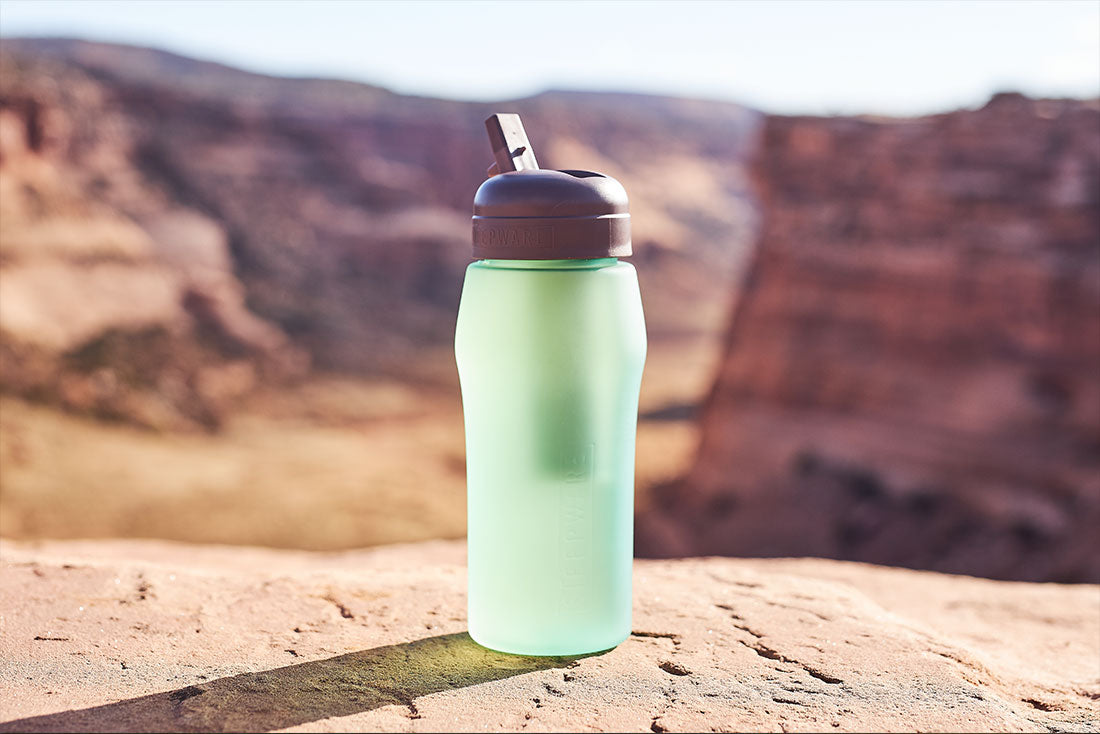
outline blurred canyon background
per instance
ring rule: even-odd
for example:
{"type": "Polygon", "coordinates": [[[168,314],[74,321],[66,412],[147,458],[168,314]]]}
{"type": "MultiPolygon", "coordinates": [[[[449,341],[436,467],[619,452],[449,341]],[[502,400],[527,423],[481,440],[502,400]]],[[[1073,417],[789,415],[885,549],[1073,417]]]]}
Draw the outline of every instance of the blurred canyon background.
{"type": "Polygon", "coordinates": [[[471,199],[491,159],[482,120],[493,111],[519,112],[544,167],[593,169],[619,178],[631,196],[635,253],[646,308],[650,349],[642,390],[637,453],[638,555],[816,555],[1021,580],[1100,582],[1100,143],[1100,101],[999,94],[980,107],[914,118],[775,116],[729,102],[621,93],[555,92],[494,104],[410,96],[355,82],[272,77],[148,48],[72,40],[4,38],[0,45],[0,533],[7,538],[136,537],[330,550],[465,534],[463,422],[451,339],[469,244],[471,199]]]}

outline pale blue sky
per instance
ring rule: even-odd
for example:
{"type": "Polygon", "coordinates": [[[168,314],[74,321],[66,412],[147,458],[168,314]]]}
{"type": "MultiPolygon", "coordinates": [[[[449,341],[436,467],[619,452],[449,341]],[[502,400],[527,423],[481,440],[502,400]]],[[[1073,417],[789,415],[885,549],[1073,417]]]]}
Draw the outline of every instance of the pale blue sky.
{"type": "Polygon", "coordinates": [[[934,1],[776,2],[471,2],[360,2],[355,0],[303,2],[189,0],[184,2],[69,0],[0,0],[0,35],[61,35],[155,46],[193,56],[278,75],[337,77],[379,84],[404,93],[487,100],[524,96],[549,88],[635,91],[731,100],[778,112],[866,112],[912,114],[980,104],[994,91],[1012,89],[1048,96],[1100,96],[1100,0],[939,2],[934,1]]]}

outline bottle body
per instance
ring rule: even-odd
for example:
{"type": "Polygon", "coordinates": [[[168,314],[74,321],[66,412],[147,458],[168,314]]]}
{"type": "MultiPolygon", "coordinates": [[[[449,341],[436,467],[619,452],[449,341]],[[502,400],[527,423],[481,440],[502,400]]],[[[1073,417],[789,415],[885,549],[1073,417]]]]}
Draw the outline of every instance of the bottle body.
{"type": "Polygon", "coordinates": [[[639,389],[646,348],[644,317],[634,267],[611,258],[560,261],[490,260],[471,263],[466,274],[455,337],[465,422],[468,499],[469,630],[473,639],[488,648],[527,655],[571,655],[613,648],[630,633],[633,538],[634,453],[639,389]]]}

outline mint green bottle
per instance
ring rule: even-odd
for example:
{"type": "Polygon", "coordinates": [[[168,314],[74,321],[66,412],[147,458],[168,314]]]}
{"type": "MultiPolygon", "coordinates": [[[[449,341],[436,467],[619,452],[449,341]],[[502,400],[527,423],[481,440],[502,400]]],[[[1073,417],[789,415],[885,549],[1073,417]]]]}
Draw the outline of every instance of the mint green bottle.
{"type": "Polygon", "coordinates": [[[529,655],[573,655],[613,648],[630,634],[634,456],[638,397],[646,350],[646,333],[636,271],[617,257],[631,254],[626,193],[614,179],[589,172],[539,170],[517,115],[495,115],[487,121],[499,172],[480,187],[474,202],[474,255],[479,260],[468,267],[458,316],[456,350],[465,418],[468,497],[469,632],[475,641],[494,650],[529,655]]]}

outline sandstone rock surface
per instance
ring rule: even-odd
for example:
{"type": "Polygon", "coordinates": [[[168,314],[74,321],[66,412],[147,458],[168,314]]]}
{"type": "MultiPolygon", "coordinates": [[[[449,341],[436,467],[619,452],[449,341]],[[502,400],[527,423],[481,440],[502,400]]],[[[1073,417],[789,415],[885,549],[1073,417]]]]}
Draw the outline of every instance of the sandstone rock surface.
{"type": "Polygon", "coordinates": [[[130,541],[15,543],[1,544],[0,731],[250,730],[347,731],[583,730],[588,731],[866,731],[870,730],[1013,731],[1097,731],[1100,715],[1100,588],[1010,583],[829,561],[705,559],[636,562],[634,634],[613,651],[577,659],[524,658],[483,651],[464,635],[464,545],[444,542],[327,554],[130,541]]]}

